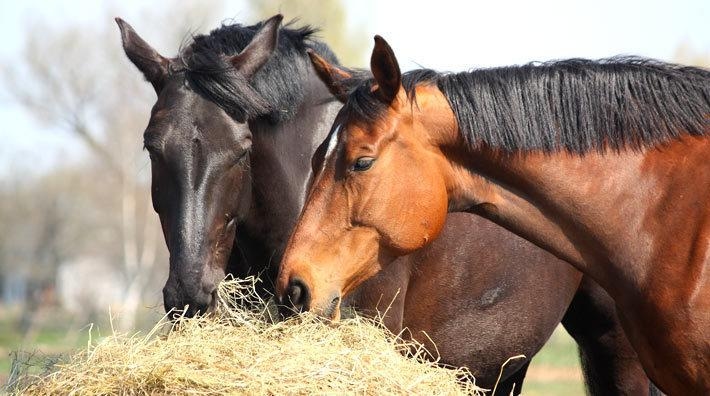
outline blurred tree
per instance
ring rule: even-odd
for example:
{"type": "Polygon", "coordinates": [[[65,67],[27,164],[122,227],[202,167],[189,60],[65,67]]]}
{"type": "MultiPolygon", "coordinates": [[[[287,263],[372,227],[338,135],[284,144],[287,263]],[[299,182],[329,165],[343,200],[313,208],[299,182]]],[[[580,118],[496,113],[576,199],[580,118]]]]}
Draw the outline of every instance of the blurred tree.
{"type": "Polygon", "coordinates": [[[674,60],[679,63],[688,65],[704,67],[710,67],[710,51],[703,52],[693,48],[691,44],[687,43],[681,43],[676,49],[674,56],[674,60]]]}
{"type": "Polygon", "coordinates": [[[0,187],[0,271],[6,275],[3,286],[8,288],[5,297],[16,303],[24,303],[21,319],[18,324],[19,330],[30,337],[38,316],[47,309],[53,309],[55,277],[56,271],[60,264],[80,248],[81,243],[72,243],[77,239],[75,235],[86,236],[91,230],[91,225],[84,222],[88,217],[81,214],[86,208],[78,197],[72,196],[72,191],[83,192],[77,184],[80,173],[62,168],[54,171],[50,174],[31,178],[25,176],[31,172],[21,173],[7,179],[0,187]]]}
{"type": "Polygon", "coordinates": [[[254,19],[263,19],[279,13],[284,14],[285,21],[294,20],[298,23],[309,24],[320,29],[319,35],[325,43],[330,46],[343,64],[350,67],[364,67],[370,43],[360,27],[348,27],[348,20],[343,0],[252,0],[250,4],[254,19]]]}
{"type": "MultiPolygon", "coordinates": [[[[54,282],[59,265],[89,257],[100,257],[114,264],[123,277],[120,281],[125,287],[117,323],[121,330],[133,329],[137,310],[146,297],[157,305],[161,302],[160,286],[167,275],[167,256],[157,217],[150,203],[148,157],[142,150],[142,137],[156,94],[125,56],[121,47],[118,29],[112,19],[121,13],[111,12],[97,22],[68,26],[63,20],[54,25],[45,18],[26,24],[22,53],[12,60],[0,62],[1,81],[8,87],[4,90],[50,133],[64,133],[87,150],[84,158],[68,158],[48,173],[38,177],[32,172],[21,172],[6,181],[0,180],[0,272],[21,275],[36,284],[54,282]]],[[[128,20],[149,43],[166,56],[170,56],[198,30],[209,31],[229,15],[221,1],[174,1],[143,11],[140,18],[128,20]]],[[[249,24],[280,11],[285,13],[287,19],[295,18],[322,28],[322,36],[346,65],[361,65],[368,41],[360,38],[350,40],[345,30],[346,18],[343,2],[336,0],[319,2],[297,1],[279,3],[259,0],[249,3],[250,17],[236,22],[249,24]]]]}
{"type": "MultiPolygon", "coordinates": [[[[9,189],[26,196],[15,196],[7,201],[12,207],[2,212],[10,221],[3,227],[15,227],[14,232],[0,235],[0,249],[4,252],[3,263],[19,263],[17,255],[22,256],[25,268],[32,271],[34,277],[49,276],[53,280],[58,262],[82,255],[99,255],[110,258],[121,270],[125,286],[117,324],[122,331],[134,328],[136,314],[146,292],[159,255],[165,255],[159,224],[150,204],[148,182],[150,165],[142,149],[142,136],[155,95],[150,85],[144,82],[140,74],[126,58],[121,47],[119,32],[111,17],[107,16],[99,28],[89,25],[56,28],[41,20],[29,25],[21,58],[13,62],[4,62],[3,75],[11,93],[26,111],[49,128],[66,132],[88,149],[89,158],[79,161],[68,159],[64,167],[73,163],[72,176],[63,176],[61,168],[27,186],[27,192],[20,188],[9,189]],[[25,244],[22,249],[7,249],[25,244]],[[36,205],[43,196],[46,202],[36,205]]],[[[158,45],[167,42],[174,52],[187,37],[195,25],[204,25],[206,20],[215,21],[222,7],[217,1],[210,4],[193,2],[186,5],[176,1],[174,5],[165,7],[160,16],[145,14],[141,21],[131,21],[137,26],[153,26],[142,31],[158,45]],[[171,22],[155,26],[158,19],[171,22]]],[[[160,295],[159,291],[150,289],[151,296],[160,295]]],[[[161,265],[163,275],[168,269],[161,265]]]]}

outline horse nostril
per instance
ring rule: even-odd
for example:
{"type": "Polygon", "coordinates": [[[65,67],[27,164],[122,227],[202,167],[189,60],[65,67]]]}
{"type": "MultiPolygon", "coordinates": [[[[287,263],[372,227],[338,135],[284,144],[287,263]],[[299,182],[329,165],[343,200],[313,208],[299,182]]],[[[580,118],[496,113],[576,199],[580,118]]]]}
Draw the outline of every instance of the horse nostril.
{"type": "Polygon", "coordinates": [[[293,307],[299,310],[308,310],[307,305],[309,297],[308,289],[304,282],[299,279],[293,279],[289,284],[287,291],[287,295],[289,300],[293,307]]]}
{"type": "Polygon", "coordinates": [[[298,304],[300,299],[301,293],[302,288],[298,285],[292,285],[289,290],[289,299],[292,303],[293,304],[298,304]]]}

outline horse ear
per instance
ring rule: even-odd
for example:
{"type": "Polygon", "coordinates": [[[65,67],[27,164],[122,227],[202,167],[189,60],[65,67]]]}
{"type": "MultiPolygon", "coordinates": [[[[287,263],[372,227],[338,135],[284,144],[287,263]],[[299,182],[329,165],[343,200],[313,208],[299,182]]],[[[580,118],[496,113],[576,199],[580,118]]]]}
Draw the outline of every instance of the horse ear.
{"type": "Polygon", "coordinates": [[[263,22],[262,26],[249,43],[239,54],[231,57],[229,61],[243,75],[247,78],[251,78],[268,60],[277,46],[278,42],[278,31],[283,17],[280,13],[263,22]]]}
{"type": "Polygon", "coordinates": [[[347,71],[339,68],[318,55],[314,50],[308,48],[307,52],[315,70],[320,79],[324,82],[330,93],[343,103],[346,101],[348,94],[348,90],[345,82],[353,76],[347,71]]]}
{"type": "Polygon", "coordinates": [[[396,58],[393,51],[387,42],[381,36],[377,35],[374,37],[375,45],[371,57],[371,70],[377,84],[376,94],[386,103],[391,104],[396,98],[401,86],[401,72],[396,58]]]}
{"type": "Polygon", "coordinates": [[[114,19],[118,25],[120,30],[123,48],[128,58],[141,72],[152,85],[157,93],[161,90],[168,72],[169,60],[162,56],[140,37],[128,23],[118,17],[114,19]]]}

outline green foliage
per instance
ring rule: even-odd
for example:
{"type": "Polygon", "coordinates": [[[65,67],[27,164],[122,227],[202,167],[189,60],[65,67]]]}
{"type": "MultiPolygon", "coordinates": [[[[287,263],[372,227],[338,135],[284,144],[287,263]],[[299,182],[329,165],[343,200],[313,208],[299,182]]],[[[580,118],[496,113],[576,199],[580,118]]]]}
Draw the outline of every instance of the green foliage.
{"type": "Polygon", "coordinates": [[[318,35],[324,42],[330,46],[344,65],[352,67],[360,67],[364,66],[370,40],[365,35],[360,27],[348,29],[349,22],[343,0],[256,0],[249,2],[254,19],[264,19],[279,13],[283,14],[285,23],[295,19],[297,25],[310,24],[321,29],[318,35]]]}
{"type": "Polygon", "coordinates": [[[684,42],[677,47],[673,58],[675,62],[687,65],[709,68],[710,66],[710,50],[702,51],[693,47],[690,43],[684,42]]]}
{"type": "Polygon", "coordinates": [[[566,396],[585,395],[585,387],[581,377],[581,369],[576,344],[562,327],[558,327],[546,344],[533,359],[527,374],[522,393],[527,396],[566,396]]]}
{"type": "Polygon", "coordinates": [[[540,352],[534,357],[533,364],[535,365],[555,367],[579,367],[580,365],[576,344],[562,327],[558,327],[540,352]]]}

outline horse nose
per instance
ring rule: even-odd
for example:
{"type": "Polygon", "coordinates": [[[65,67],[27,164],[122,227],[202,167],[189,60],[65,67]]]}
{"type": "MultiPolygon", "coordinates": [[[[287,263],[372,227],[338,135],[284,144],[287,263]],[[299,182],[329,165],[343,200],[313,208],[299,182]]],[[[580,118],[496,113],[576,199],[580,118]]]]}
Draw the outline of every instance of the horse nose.
{"type": "Polygon", "coordinates": [[[308,288],[306,284],[301,279],[295,278],[290,281],[286,291],[286,295],[287,303],[291,303],[290,304],[296,312],[306,311],[309,309],[310,297],[310,293],[308,288]]]}
{"type": "Polygon", "coordinates": [[[187,317],[192,317],[199,313],[204,314],[209,312],[213,309],[216,302],[216,287],[211,291],[204,289],[198,289],[188,293],[183,289],[167,283],[163,289],[164,308],[166,312],[174,310],[178,313],[183,314],[187,317]]]}
{"type": "Polygon", "coordinates": [[[179,304],[179,299],[177,295],[176,290],[168,284],[163,287],[162,291],[165,311],[168,312],[179,304]]]}
{"type": "Polygon", "coordinates": [[[191,301],[186,305],[189,305],[188,312],[192,315],[199,313],[204,314],[210,312],[214,308],[214,304],[216,301],[215,297],[216,293],[216,289],[212,290],[214,291],[208,292],[205,290],[200,290],[199,292],[192,296],[191,301]]]}

